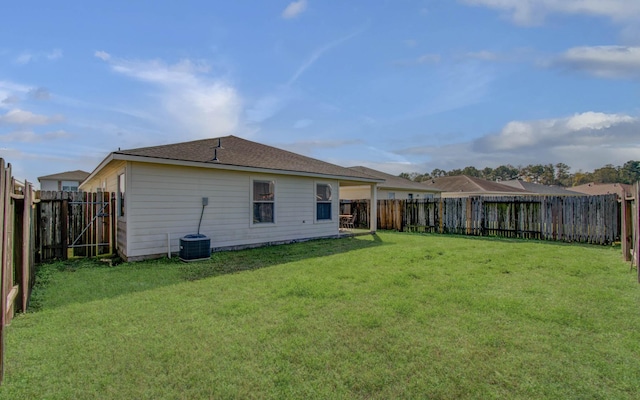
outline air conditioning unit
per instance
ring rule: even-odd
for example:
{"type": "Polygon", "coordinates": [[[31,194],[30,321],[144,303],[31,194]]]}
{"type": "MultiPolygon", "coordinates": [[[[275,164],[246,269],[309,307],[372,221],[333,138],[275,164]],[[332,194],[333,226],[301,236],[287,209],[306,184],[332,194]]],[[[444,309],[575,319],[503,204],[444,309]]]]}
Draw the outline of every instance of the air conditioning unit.
{"type": "Polygon", "coordinates": [[[211,257],[211,243],[210,238],[202,234],[191,234],[180,238],[180,247],[179,256],[182,261],[194,261],[208,259],[211,257]]]}

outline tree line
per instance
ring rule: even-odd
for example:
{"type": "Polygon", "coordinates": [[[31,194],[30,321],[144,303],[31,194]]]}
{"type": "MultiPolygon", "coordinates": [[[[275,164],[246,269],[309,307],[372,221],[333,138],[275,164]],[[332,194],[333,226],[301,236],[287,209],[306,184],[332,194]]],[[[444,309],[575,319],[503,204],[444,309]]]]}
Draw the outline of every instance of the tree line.
{"type": "Polygon", "coordinates": [[[591,172],[584,172],[580,170],[571,174],[571,168],[565,163],[549,164],[532,164],[525,166],[502,165],[496,168],[486,167],[480,170],[472,166],[468,166],[462,169],[455,169],[448,171],[436,168],[430,173],[402,173],[398,176],[419,182],[440,177],[465,175],[493,181],[503,181],[517,179],[540,184],[568,187],[594,182],[599,183],[622,183],[631,184],[640,181],[640,161],[630,160],[622,166],[616,166],[608,164],[591,172]]]}

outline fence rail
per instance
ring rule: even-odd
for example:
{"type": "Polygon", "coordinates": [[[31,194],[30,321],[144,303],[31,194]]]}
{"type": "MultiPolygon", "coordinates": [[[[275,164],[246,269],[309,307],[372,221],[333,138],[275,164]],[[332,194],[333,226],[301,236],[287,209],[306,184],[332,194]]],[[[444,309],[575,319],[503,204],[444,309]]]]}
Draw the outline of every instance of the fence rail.
{"type": "MultiPolygon", "coordinates": [[[[620,240],[620,205],[616,195],[596,196],[543,196],[493,197],[483,196],[463,198],[452,198],[413,200],[379,200],[377,210],[378,225],[379,229],[422,232],[447,233],[481,236],[517,237],[522,238],[600,244],[608,244],[620,240]]],[[[341,212],[355,215],[355,226],[368,226],[368,199],[341,203],[341,212]]]]}
{"type": "Polygon", "coordinates": [[[4,327],[10,323],[16,311],[23,311],[27,309],[30,293],[35,279],[34,272],[33,244],[34,230],[34,202],[32,185],[28,182],[18,182],[12,175],[12,166],[0,158],[0,306],[0,383],[2,382],[4,371],[4,327]]]}

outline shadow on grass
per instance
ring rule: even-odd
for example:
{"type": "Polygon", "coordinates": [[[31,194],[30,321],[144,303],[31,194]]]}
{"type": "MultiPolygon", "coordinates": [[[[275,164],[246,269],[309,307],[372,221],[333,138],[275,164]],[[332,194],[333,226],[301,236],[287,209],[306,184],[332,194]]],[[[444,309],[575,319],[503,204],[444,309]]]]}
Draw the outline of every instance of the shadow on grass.
{"type": "Polygon", "coordinates": [[[530,238],[513,237],[491,236],[477,236],[452,233],[430,233],[408,232],[401,232],[404,234],[429,237],[429,236],[441,238],[451,238],[475,241],[483,241],[505,243],[532,243],[546,245],[568,247],[583,247],[588,248],[601,247],[608,247],[621,249],[621,246],[619,242],[608,244],[589,243],[574,241],[575,242],[556,240],[549,240],[530,238]]]}
{"type": "Polygon", "coordinates": [[[239,251],[219,252],[213,253],[210,259],[191,263],[184,263],[179,267],[181,278],[187,280],[196,280],[219,275],[258,269],[280,264],[299,261],[312,258],[323,257],[378,246],[384,244],[378,235],[372,235],[364,240],[350,237],[337,239],[324,239],[292,244],[263,247],[239,251]]]}
{"type": "Polygon", "coordinates": [[[72,304],[112,298],[133,293],[205,278],[274,266],[280,264],[339,254],[378,246],[384,244],[378,235],[356,238],[322,239],[290,244],[269,246],[235,251],[215,252],[208,260],[186,263],[175,257],[171,259],[166,258],[114,265],[90,259],[72,260],[43,264],[38,267],[36,283],[31,296],[29,308],[30,312],[61,307],[72,304]]]}

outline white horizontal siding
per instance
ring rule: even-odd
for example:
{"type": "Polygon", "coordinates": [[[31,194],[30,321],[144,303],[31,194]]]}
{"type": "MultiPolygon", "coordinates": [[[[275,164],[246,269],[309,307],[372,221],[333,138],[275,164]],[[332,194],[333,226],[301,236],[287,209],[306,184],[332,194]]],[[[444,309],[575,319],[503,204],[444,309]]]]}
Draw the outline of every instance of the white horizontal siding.
{"type": "MultiPolygon", "coordinates": [[[[276,175],[262,175],[240,172],[138,163],[130,163],[130,180],[126,190],[128,246],[127,257],[134,258],[167,253],[167,234],[171,235],[171,252],[179,252],[179,238],[187,234],[196,233],[202,209],[202,197],[207,197],[209,203],[204,210],[200,231],[211,238],[212,247],[238,246],[334,235],[338,233],[338,198],[334,199],[332,221],[315,224],[315,180],[310,178],[276,175]],[[275,224],[252,224],[252,205],[250,194],[252,179],[273,179],[276,183],[275,224]]],[[[338,187],[338,181],[323,181],[331,184],[334,188],[338,187]]]]}

